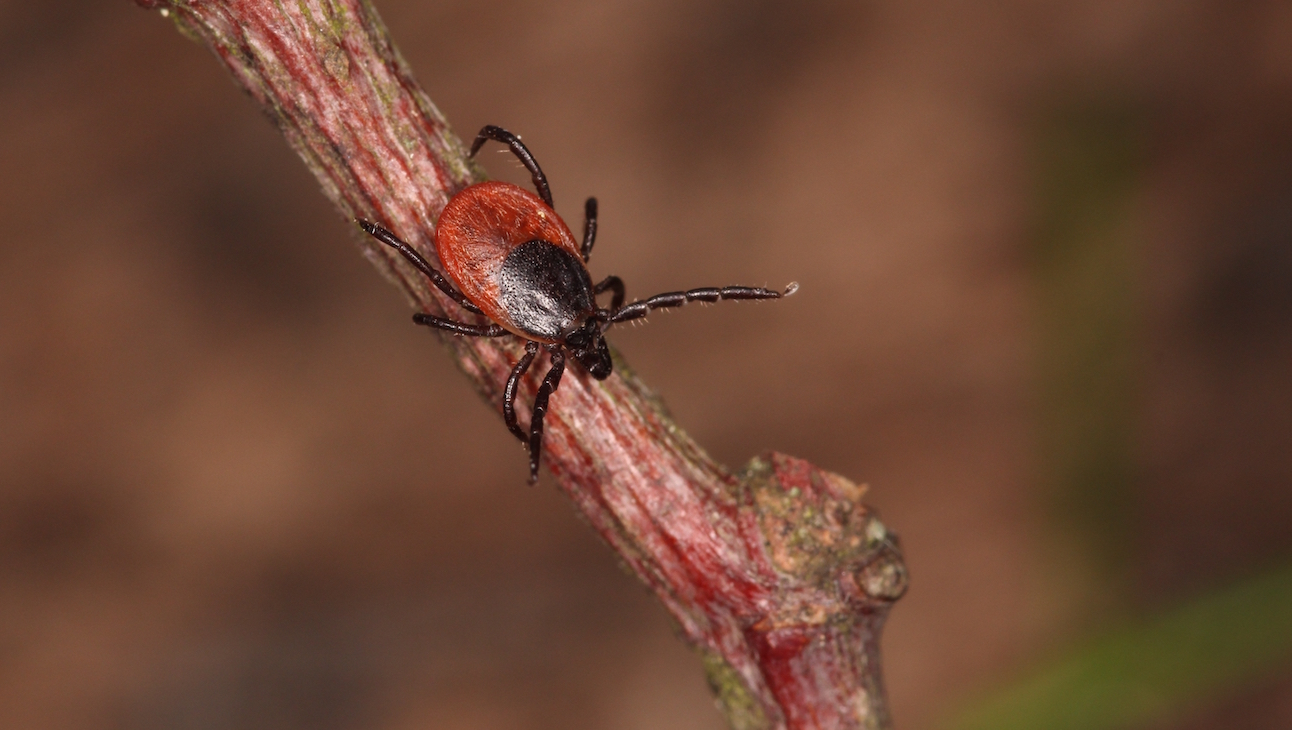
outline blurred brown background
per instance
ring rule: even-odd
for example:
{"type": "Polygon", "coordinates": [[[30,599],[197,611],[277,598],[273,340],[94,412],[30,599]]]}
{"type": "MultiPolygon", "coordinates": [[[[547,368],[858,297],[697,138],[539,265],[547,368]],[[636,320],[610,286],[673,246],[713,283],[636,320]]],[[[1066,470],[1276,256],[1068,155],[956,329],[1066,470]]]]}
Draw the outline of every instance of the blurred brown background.
{"type": "MultiPolygon", "coordinates": [[[[1292,11],[1287,2],[894,3],[656,2],[377,2],[416,76],[461,136],[493,122],[523,134],[550,177],[559,209],[575,222],[585,195],[601,198],[601,232],[592,272],[623,274],[633,296],[689,286],[802,282],[802,292],[785,303],[688,308],[615,333],[613,340],[698,440],[732,468],[764,449],[782,449],[872,486],[870,500],[902,535],[914,581],[885,634],[886,674],[899,728],[928,728],[1105,622],[1165,608],[1292,556],[1292,11]]],[[[650,599],[547,484],[526,489],[524,453],[352,244],[353,229],[333,211],[283,141],[207,52],[131,2],[0,2],[0,728],[707,728],[722,728],[697,663],[650,599]]],[[[1292,727],[1292,665],[1216,702],[1190,708],[1162,727],[1292,727]]],[[[495,176],[524,180],[509,156],[483,156],[495,176]]]]}

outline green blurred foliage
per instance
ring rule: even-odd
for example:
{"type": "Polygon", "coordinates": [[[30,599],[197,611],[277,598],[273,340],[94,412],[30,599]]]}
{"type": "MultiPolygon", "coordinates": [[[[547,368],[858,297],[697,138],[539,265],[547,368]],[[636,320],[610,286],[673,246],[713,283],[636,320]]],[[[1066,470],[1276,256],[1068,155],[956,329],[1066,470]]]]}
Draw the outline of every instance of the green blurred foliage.
{"type": "MultiPolygon", "coordinates": [[[[1133,104],[1102,100],[1054,106],[1038,126],[1034,150],[1037,193],[1031,254],[1038,318],[1036,323],[1038,418],[1041,433],[1040,478],[1048,489],[1054,522],[1079,544],[1100,585],[1123,608],[1136,522],[1137,467],[1135,459],[1142,383],[1139,241],[1134,210],[1148,160],[1147,113],[1133,104]]],[[[1114,730],[1170,721],[1215,702],[1292,660],[1292,565],[1281,570],[1198,598],[1153,619],[1120,624],[1114,631],[1094,629],[1098,638],[1077,646],[973,706],[944,725],[952,730],[1114,730]]]]}
{"type": "Polygon", "coordinates": [[[1292,565],[1278,571],[1211,594],[1153,620],[1126,626],[1079,648],[976,706],[946,726],[954,730],[1110,730],[1179,717],[1190,710],[1203,707],[1292,659],[1292,565]]]}
{"type": "Polygon", "coordinates": [[[1050,491],[1055,518],[1083,543],[1081,549],[1103,569],[1117,571],[1126,563],[1134,508],[1134,447],[1139,367],[1136,347],[1139,312],[1136,290],[1138,249],[1132,214],[1145,160],[1144,115],[1132,105],[1106,101],[1066,105],[1044,116],[1034,150],[1038,191],[1031,257],[1037,303],[1036,342],[1042,481],[1050,491]]]}

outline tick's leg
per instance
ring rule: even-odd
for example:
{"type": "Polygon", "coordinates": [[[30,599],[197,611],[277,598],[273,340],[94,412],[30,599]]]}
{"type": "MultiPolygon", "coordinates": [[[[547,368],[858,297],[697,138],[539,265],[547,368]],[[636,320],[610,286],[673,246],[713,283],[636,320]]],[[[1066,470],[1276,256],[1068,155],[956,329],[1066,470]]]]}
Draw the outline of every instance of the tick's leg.
{"type": "Polygon", "coordinates": [[[591,251],[595,242],[597,227],[598,204],[595,197],[589,197],[585,204],[585,222],[582,249],[582,257],[585,263],[589,260],[591,251]]]}
{"type": "Polygon", "coordinates": [[[623,304],[625,296],[625,288],[621,279],[616,276],[612,275],[595,285],[594,290],[594,295],[598,295],[607,290],[613,290],[612,302],[610,309],[613,311],[620,309],[623,304]]]}
{"type": "Polygon", "coordinates": [[[531,421],[531,430],[529,438],[530,456],[530,474],[529,483],[533,485],[537,481],[542,442],[544,417],[548,409],[548,402],[551,395],[558,388],[563,373],[565,362],[564,352],[559,349],[550,350],[551,367],[535,397],[531,421]]]}
{"type": "Polygon", "coordinates": [[[722,300],[746,300],[777,299],[791,295],[797,291],[798,283],[791,283],[783,292],[762,288],[744,287],[702,288],[681,292],[672,292],[660,294],[613,310],[608,322],[613,324],[643,317],[655,309],[677,307],[692,301],[715,302],[722,300]]]}
{"type": "Polygon", "coordinates": [[[533,156],[517,136],[502,128],[494,125],[485,125],[478,134],[471,147],[469,156],[473,158],[486,141],[491,139],[506,144],[531,174],[534,185],[539,195],[549,208],[554,208],[553,200],[547,180],[539,165],[533,156]]]}
{"type": "Polygon", "coordinates": [[[362,229],[381,242],[394,248],[430,279],[435,286],[465,309],[478,315],[482,311],[468,300],[441,274],[430,265],[419,253],[388,230],[378,225],[363,219],[355,219],[362,229]]]}
{"type": "Polygon", "coordinates": [[[423,313],[417,313],[412,316],[415,323],[449,331],[458,335],[488,337],[496,337],[508,334],[507,330],[497,324],[483,325],[476,325],[459,322],[423,313]]]}
{"type": "Polygon", "coordinates": [[[507,381],[504,392],[503,410],[506,426],[522,443],[526,443],[527,437],[523,430],[518,426],[514,404],[519,382],[527,371],[534,359],[539,349],[539,343],[534,341],[527,341],[525,354],[514,366],[507,381]]]}

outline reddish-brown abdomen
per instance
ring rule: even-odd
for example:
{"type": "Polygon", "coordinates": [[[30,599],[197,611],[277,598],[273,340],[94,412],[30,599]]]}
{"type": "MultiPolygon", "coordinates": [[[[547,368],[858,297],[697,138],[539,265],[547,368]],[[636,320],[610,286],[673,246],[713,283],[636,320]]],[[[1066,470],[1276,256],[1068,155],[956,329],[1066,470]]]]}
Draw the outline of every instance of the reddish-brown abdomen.
{"type": "Polygon", "coordinates": [[[580,258],[580,248],[565,223],[538,196],[510,183],[492,181],[471,186],[454,196],[441,214],[435,236],[436,250],[447,274],[470,301],[475,304],[491,319],[509,330],[523,335],[499,302],[499,278],[501,267],[508,254],[519,245],[534,240],[548,241],[580,258]]]}

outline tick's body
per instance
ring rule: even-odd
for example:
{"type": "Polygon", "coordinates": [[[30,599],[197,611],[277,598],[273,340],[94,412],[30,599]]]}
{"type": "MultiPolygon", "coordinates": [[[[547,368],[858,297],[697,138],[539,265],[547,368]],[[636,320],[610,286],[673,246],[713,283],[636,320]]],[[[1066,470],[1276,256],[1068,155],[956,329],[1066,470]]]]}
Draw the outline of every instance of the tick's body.
{"type": "Polygon", "coordinates": [[[613,367],[603,330],[616,323],[641,318],[654,309],[680,306],[690,301],[714,302],[724,299],[774,299],[794,293],[798,285],[792,284],[784,292],[748,287],[705,288],[661,294],[624,306],[624,283],[614,275],[593,286],[586,264],[595,241],[597,204],[593,197],[586,202],[584,235],[581,247],[554,209],[549,186],[538,164],[517,137],[499,127],[485,126],[471,147],[471,156],[489,139],[507,144],[531,173],[538,196],[509,183],[487,182],[470,186],[455,195],[442,212],[435,233],[435,247],[451,283],[409,246],[383,227],[360,219],[363,230],[398,250],[442,291],[468,311],[486,316],[495,324],[481,325],[451,320],[424,313],[414,314],[414,322],[469,336],[495,337],[512,334],[526,340],[526,351],[511,372],[504,391],[503,408],[507,426],[530,450],[530,482],[537,478],[544,419],[551,394],[559,387],[567,353],[598,381],[609,377],[613,367]],[[513,405],[519,383],[541,348],[548,350],[551,366],[535,396],[528,435],[518,425],[513,405]],[[607,290],[614,292],[610,308],[599,308],[595,296],[607,290]]]}
{"type": "Polygon", "coordinates": [[[436,250],[447,274],[471,302],[477,305],[486,316],[514,334],[546,344],[555,344],[580,315],[589,316],[596,308],[590,277],[583,263],[579,246],[566,225],[539,197],[517,186],[502,182],[487,182],[470,186],[452,198],[439,219],[435,237],[436,250]]]}

